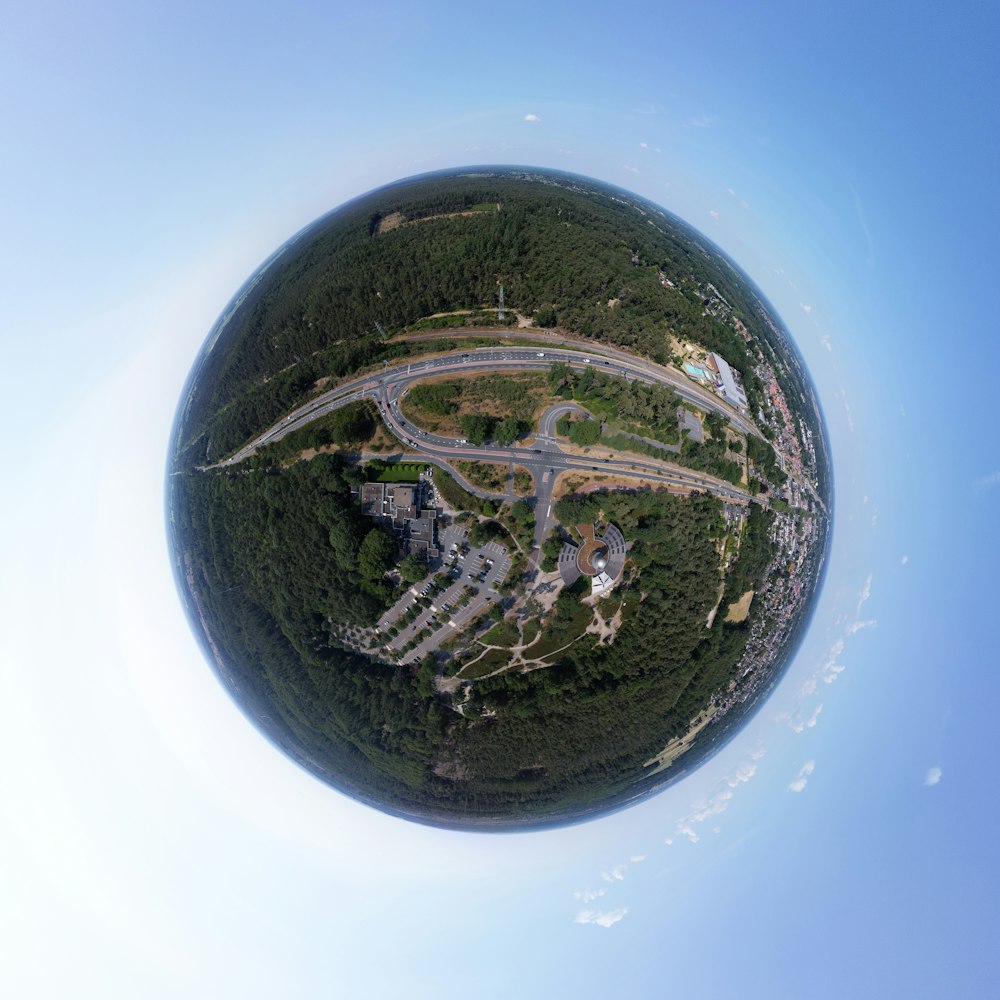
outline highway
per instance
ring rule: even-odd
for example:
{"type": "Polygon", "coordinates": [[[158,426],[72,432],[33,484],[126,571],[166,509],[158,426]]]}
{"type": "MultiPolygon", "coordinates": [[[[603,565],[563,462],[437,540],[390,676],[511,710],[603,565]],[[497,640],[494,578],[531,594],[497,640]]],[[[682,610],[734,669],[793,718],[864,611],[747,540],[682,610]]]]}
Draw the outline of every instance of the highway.
{"type": "Polygon", "coordinates": [[[257,448],[275,441],[338,408],[364,398],[373,399],[387,428],[402,442],[428,459],[451,470],[449,462],[465,460],[522,465],[535,477],[537,545],[547,536],[552,494],[556,479],[565,471],[597,472],[620,479],[649,480],[679,491],[701,490],[740,503],[752,502],[753,495],[714,476],[643,456],[615,454],[597,445],[588,456],[564,452],[555,440],[554,429],[559,416],[583,409],[572,403],[556,403],[542,414],[538,435],[525,446],[502,448],[490,445],[474,446],[464,440],[432,434],[413,425],[401,413],[400,402],[412,384],[432,376],[445,375],[463,376],[502,371],[547,371],[554,361],[563,362],[582,372],[588,365],[610,375],[640,377],[649,382],[660,382],[658,375],[638,372],[639,363],[633,360],[625,362],[568,350],[532,350],[520,348],[484,348],[396,364],[341,385],[305,403],[217,466],[232,466],[248,458],[257,448]]]}
{"type": "MultiPolygon", "coordinates": [[[[742,432],[762,436],[752,420],[704,386],[693,382],[677,370],[605,344],[554,333],[543,329],[515,329],[502,331],[503,339],[525,340],[534,342],[543,341],[548,345],[575,348],[575,353],[586,355],[591,352],[601,360],[610,359],[616,362],[619,366],[649,383],[659,383],[670,387],[684,400],[706,410],[714,410],[730,420],[735,428],[742,432]]],[[[463,336],[487,335],[497,337],[497,329],[489,327],[470,327],[455,331],[438,331],[407,334],[394,338],[394,342],[404,342],[458,339],[463,336]]]]}

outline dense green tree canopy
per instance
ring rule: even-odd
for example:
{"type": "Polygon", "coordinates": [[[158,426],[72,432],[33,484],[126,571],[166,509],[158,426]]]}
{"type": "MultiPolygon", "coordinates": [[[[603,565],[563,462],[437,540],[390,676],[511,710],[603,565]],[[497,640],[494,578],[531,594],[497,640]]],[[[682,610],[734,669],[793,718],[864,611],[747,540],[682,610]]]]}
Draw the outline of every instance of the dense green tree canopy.
{"type": "MultiPolygon", "coordinates": [[[[516,827],[588,817],[652,791],[691,769],[742,721],[774,683],[797,640],[822,564],[828,498],[822,426],[805,371],[758,291],[719,251],[677,219],[628,193],[557,173],[488,170],[457,176],[429,176],[376,191],[315,223],[253,278],[209,337],[179,407],[168,486],[174,566],[189,616],[219,677],[254,721],[303,766],[348,793],[411,818],[459,826],[516,827]],[[539,463],[522,475],[539,493],[511,502],[506,474],[496,492],[432,469],[438,528],[464,526],[477,553],[425,551],[389,518],[362,514],[362,485],[406,476],[407,440],[395,450],[370,389],[383,362],[433,351],[457,352],[503,331],[495,309],[502,282],[510,324],[551,327],[667,365],[679,340],[722,354],[739,374],[754,415],[780,390],[794,412],[794,429],[772,420],[743,441],[714,413],[704,418],[705,441],[677,433],[678,394],[665,386],[557,363],[531,377],[589,413],[560,422],[559,431],[583,448],[629,440],[629,449],[745,484],[763,500],[748,508],[688,489],[681,495],[571,471],[551,479],[539,463]],[[620,530],[628,547],[612,592],[597,596],[587,575],[565,584],[556,566],[590,525],[620,530]],[[367,395],[300,427],[241,462],[222,461],[339,381],[362,373],[367,395]],[[818,441],[814,495],[797,502],[788,483],[787,433],[818,441]],[[658,755],[709,715],[714,722],[668,768],[655,765],[658,755]],[[506,560],[509,575],[486,594],[488,566],[506,560]],[[797,562],[783,555],[778,539],[808,539],[797,562]],[[434,342],[400,339],[404,333],[447,328],[434,342]],[[750,594],[749,614],[740,621],[726,611],[750,594]],[[792,591],[802,596],[787,619],[781,615],[792,591]],[[434,629],[447,629],[447,641],[428,647],[434,629]]],[[[472,444],[510,450],[529,466],[533,412],[525,382],[493,372],[486,412],[465,413],[470,387],[456,376],[412,385],[408,404],[451,423],[472,444]]]]}

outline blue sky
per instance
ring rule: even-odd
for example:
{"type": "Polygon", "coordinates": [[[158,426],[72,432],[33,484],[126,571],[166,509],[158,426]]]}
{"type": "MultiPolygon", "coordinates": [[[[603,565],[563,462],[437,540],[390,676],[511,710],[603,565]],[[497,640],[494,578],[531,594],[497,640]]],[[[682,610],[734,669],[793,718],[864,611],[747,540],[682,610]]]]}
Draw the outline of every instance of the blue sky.
{"type": "Polygon", "coordinates": [[[565,6],[411,3],[264,5],[37,4],[6,12],[0,42],[0,186],[5,443],[0,651],[0,864],[1,992],[16,997],[466,997],[986,996],[999,974],[995,781],[997,657],[988,625],[996,615],[1000,454],[995,426],[998,110],[994,47],[1000,19],[989,5],[838,4],[831,8],[776,2],[565,6]],[[504,837],[467,836],[408,825],[349,802],[296,769],[253,731],[215,682],[186,626],[169,572],[162,521],[162,470],[173,407],[202,338],[239,283],[285,238],[324,211],[383,182],[431,169],[480,162],[565,167],[627,187],[675,211],[725,248],[764,289],[792,331],[824,401],[835,460],[837,519],[828,578],[810,633],[786,678],[746,730],[692,777],[634,809],[568,830],[504,837]]]}

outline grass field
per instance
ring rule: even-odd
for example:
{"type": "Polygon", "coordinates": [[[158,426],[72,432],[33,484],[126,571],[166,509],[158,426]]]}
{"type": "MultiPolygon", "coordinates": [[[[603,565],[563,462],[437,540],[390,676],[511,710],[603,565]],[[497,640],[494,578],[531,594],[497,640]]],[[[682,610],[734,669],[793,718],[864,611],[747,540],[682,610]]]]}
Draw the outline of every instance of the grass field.
{"type": "Polygon", "coordinates": [[[522,644],[526,646],[533,642],[537,637],[540,630],[540,622],[536,619],[530,619],[522,625],[522,644]]]}
{"type": "Polygon", "coordinates": [[[545,657],[566,646],[583,634],[593,617],[592,609],[588,606],[581,604],[571,619],[562,627],[557,630],[550,628],[530,650],[530,657],[533,659],[545,657]]]}
{"type": "Polygon", "coordinates": [[[499,622],[484,635],[479,641],[485,645],[501,646],[505,648],[509,648],[517,644],[519,638],[516,626],[511,622],[505,620],[499,622]]]}
{"type": "Polygon", "coordinates": [[[489,651],[480,659],[468,664],[459,671],[457,675],[465,679],[473,680],[490,674],[509,663],[510,655],[506,650],[495,649],[489,651]]]}

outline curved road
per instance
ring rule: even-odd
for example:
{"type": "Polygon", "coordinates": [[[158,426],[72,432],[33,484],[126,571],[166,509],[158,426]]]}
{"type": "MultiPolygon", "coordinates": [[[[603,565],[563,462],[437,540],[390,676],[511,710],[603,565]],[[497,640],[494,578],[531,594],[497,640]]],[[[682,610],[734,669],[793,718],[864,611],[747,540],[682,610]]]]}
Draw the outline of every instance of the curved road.
{"type": "Polygon", "coordinates": [[[320,394],[256,437],[219,465],[224,466],[241,462],[261,446],[281,439],[286,434],[347,403],[368,396],[377,399],[394,386],[403,391],[411,383],[434,375],[494,372],[498,370],[529,371],[547,371],[553,362],[565,363],[578,372],[592,366],[605,374],[627,378],[638,378],[649,384],[662,384],[676,390],[679,395],[703,408],[708,407],[726,416],[737,429],[758,434],[752,422],[709,392],[710,400],[703,400],[700,394],[708,391],[690,381],[681,391],[659,366],[634,360],[611,360],[596,351],[592,356],[573,350],[532,350],[520,348],[480,348],[387,366],[383,371],[359,377],[320,394]]]}
{"type": "Polygon", "coordinates": [[[634,364],[612,361],[595,355],[593,359],[576,351],[540,351],[511,348],[486,348],[388,366],[381,372],[350,381],[316,397],[254,439],[218,466],[225,467],[241,462],[261,446],[273,442],[340,407],[367,397],[376,401],[384,424],[398,439],[420,453],[421,457],[454,473],[451,463],[457,460],[481,461],[522,465],[535,477],[536,547],[540,546],[550,531],[553,487],[560,473],[571,471],[599,472],[616,478],[653,481],[678,491],[701,490],[741,504],[754,501],[752,494],[716,477],[662,461],[635,455],[617,455],[603,448],[599,454],[582,456],[562,452],[553,433],[558,418],[570,412],[585,412],[576,403],[555,403],[544,412],[532,447],[473,446],[464,440],[432,434],[410,423],[400,411],[400,402],[412,384],[435,375],[502,371],[547,370],[553,361],[566,362],[579,371],[589,366],[623,377],[633,374],[634,364]]]}
{"type": "MultiPolygon", "coordinates": [[[[706,387],[692,381],[676,370],[603,343],[596,343],[542,329],[530,328],[504,331],[499,335],[504,339],[544,341],[548,344],[575,348],[575,355],[592,353],[602,359],[613,359],[621,366],[645,381],[667,385],[686,401],[703,409],[714,410],[727,417],[740,432],[762,436],[752,420],[706,387]]],[[[496,328],[488,327],[461,328],[460,335],[453,331],[418,332],[392,338],[392,342],[405,342],[459,339],[463,336],[473,337],[479,334],[498,336],[496,328]]]]}

